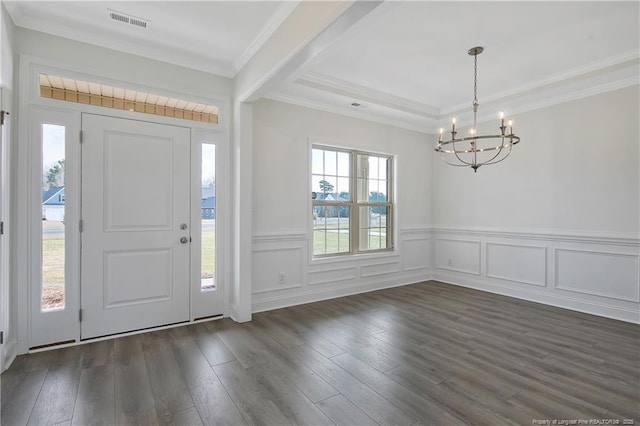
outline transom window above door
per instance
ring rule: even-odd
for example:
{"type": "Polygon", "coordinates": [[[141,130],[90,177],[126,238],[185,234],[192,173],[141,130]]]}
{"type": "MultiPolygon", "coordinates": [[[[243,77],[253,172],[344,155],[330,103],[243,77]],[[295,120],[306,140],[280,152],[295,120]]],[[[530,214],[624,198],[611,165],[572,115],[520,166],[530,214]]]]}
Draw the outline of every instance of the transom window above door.
{"type": "Polygon", "coordinates": [[[172,117],[194,121],[218,124],[218,107],[194,102],[131,90],[41,73],[39,77],[39,86],[40,96],[64,101],[87,104],[111,108],[138,112],[162,116],[172,117]]]}

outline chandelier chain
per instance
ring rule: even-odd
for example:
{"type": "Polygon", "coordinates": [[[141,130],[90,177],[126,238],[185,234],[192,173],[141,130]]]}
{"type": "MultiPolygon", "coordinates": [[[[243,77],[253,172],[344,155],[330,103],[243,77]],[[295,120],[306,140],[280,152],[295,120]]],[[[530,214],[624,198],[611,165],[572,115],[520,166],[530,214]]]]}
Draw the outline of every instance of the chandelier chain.
{"type": "Polygon", "coordinates": [[[477,94],[477,54],[475,54],[474,57],[474,104],[476,104],[478,103],[477,94]]]}

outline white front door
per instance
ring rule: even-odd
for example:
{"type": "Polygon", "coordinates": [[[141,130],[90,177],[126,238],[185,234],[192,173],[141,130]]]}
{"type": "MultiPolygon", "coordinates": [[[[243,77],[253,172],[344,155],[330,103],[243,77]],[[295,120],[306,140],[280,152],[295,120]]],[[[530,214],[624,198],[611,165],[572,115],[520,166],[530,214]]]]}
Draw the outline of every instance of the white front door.
{"type": "Polygon", "coordinates": [[[190,129],[179,127],[87,114],[82,114],[82,215],[83,221],[81,267],[81,338],[85,339],[190,320],[190,192],[190,129]]]}

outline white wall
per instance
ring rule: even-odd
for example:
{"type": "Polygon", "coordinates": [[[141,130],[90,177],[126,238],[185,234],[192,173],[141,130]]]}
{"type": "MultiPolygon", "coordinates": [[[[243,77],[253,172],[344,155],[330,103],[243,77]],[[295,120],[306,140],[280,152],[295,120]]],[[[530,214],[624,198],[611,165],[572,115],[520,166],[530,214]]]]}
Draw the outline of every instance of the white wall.
{"type": "MultiPolygon", "coordinates": [[[[640,119],[638,86],[634,86],[521,114],[514,117],[515,132],[523,139],[507,160],[497,165],[481,167],[475,175],[471,169],[449,167],[436,157],[433,164],[434,278],[449,282],[634,322],[640,322],[640,232],[640,119]]],[[[483,126],[484,131],[493,131],[497,121],[483,126]]]]}
{"type": "Polygon", "coordinates": [[[160,88],[178,94],[220,98],[230,97],[232,89],[232,80],[228,78],[130,54],[91,45],[85,43],[26,29],[18,27],[16,31],[17,52],[21,55],[27,55],[39,58],[43,58],[66,69],[77,70],[98,76],[106,76],[112,80],[144,87],[160,88]]]}
{"type": "MultiPolygon", "coordinates": [[[[434,163],[434,225],[438,227],[474,227],[545,231],[558,230],[562,232],[636,234],[640,231],[640,179],[638,163],[640,156],[639,131],[638,86],[627,88],[514,116],[514,130],[523,140],[515,147],[509,159],[498,165],[481,167],[475,175],[471,169],[449,167],[439,160],[434,163]]],[[[483,125],[484,130],[497,131],[498,119],[493,123],[483,125]]]]}
{"type": "Polygon", "coordinates": [[[429,226],[431,219],[431,168],[432,147],[425,134],[269,100],[261,100],[254,104],[253,118],[253,307],[255,311],[396,285],[420,281],[429,278],[429,226]],[[309,253],[310,229],[309,137],[317,142],[395,155],[396,176],[396,250],[390,254],[353,256],[312,261],[309,253]],[[279,283],[280,272],[285,273],[285,283],[279,283]]]}

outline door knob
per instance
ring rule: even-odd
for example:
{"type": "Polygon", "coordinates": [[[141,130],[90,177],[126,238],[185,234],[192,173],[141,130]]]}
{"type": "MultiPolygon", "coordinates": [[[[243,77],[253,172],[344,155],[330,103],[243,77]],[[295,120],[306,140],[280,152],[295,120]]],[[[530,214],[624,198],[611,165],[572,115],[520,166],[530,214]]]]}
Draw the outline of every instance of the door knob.
{"type": "Polygon", "coordinates": [[[183,244],[186,244],[188,242],[188,238],[185,236],[184,236],[180,238],[180,242],[183,244]]]}

